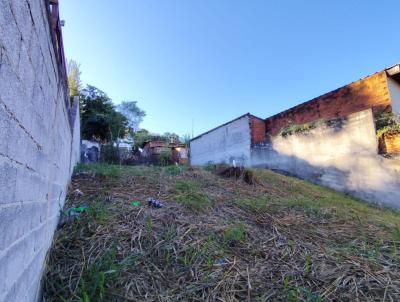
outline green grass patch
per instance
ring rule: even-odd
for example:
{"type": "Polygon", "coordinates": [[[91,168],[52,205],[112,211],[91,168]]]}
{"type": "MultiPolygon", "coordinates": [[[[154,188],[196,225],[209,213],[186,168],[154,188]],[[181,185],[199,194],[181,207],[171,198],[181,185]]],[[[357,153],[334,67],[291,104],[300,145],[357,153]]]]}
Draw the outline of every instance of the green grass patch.
{"type": "Polygon", "coordinates": [[[110,213],[108,208],[103,202],[99,201],[94,203],[93,203],[89,206],[84,214],[87,218],[88,222],[92,222],[102,224],[102,223],[106,223],[110,218],[110,213]]]}
{"type": "Polygon", "coordinates": [[[143,166],[137,166],[119,165],[103,163],[84,164],[80,163],[74,169],[74,173],[84,172],[86,171],[93,172],[108,178],[120,178],[124,176],[148,176],[152,177],[160,174],[162,167],[155,166],[151,167],[143,166]]]}
{"type": "Polygon", "coordinates": [[[395,232],[395,228],[400,228],[400,210],[384,207],[380,207],[350,196],[346,194],[293,177],[282,175],[266,169],[253,169],[254,172],[264,185],[278,190],[284,194],[275,193],[272,198],[276,204],[284,206],[298,207],[309,210],[314,210],[329,209],[338,216],[352,219],[356,218],[373,223],[377,225],[389,227],[395,232]]]}
{"type": "Polygon", "coordinates": [[[106,301],[106,285],[111,282],[116,281],[117,278],[122,267],[118,264],[116,254],[116,249],[112,248],[105,252],[103,256],[99,259],[94,260],[93,263],[89,264],[85,267],[78,287],[77,294],[80,299],[85,302],[96,301],[106,301]]]}
{"type": "Polygon", "coordinates": [[[164,167],[164,171],[168,174],[175,175],[180,174],[182,172],[186,171],[188,168],[185,166],[172,165],[164,167]]]}
{"type": "Polygon", "coordinates": [[[181,181],[177,181],[175,185],[175,189],[180,192],[188,192],[199,191],[201,187],[202,186],[198,183],[194,181],[190,181],[180,180],[181,181]]]}
{"type": "Polygon", "coordinates": [[[246,234],[244,226],[242,223],[236,223],[227,227],[224,231],[223,235],[224,243],[227,245],[231,246],[236,244],[245,240],[246,234]]]}
{"type": "Polygon", "coordinates": [[[182,180],[175,183],[176,200],[184,205],[189,208],[195,210],[201,210],[206,208],[211,205],[211,201],[207,195],[201,191],[201,186],[199,183],[192,181],[184,181],[182,180]]]}
{"type": "Polygon", "coordinates": [[[252,209],[253,210],[262,210],[267,208],[268,207],[269,199],[267,196],[262,196],[258,197],[255,197],[243,198],[235,200],[235,204],[242,206],[248,207],[252,209]]]}
{"type": "Polygon", "coordinates": [[[122,168],[118,165],[114,165],[102,163],[87,164],[83,164],[79,163],[75,168],[75,173],[77,173],[87,171],[91,171],[106,177],[113,178],[119,178],[121,175],[122,168]]]}

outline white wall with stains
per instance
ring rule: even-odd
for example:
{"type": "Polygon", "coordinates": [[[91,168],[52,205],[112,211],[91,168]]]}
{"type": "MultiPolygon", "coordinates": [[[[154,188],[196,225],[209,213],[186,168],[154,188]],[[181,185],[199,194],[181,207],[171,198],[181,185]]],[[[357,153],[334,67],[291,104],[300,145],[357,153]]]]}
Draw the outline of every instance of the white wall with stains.
{"type": "Polygon", "coordinates": [[[400,161],[393,159],[388,159],[378,155],[378,146],[372,112],[370,109],[349,115],[343,122],[330,126],[325,125],[316,129],[311,130],[305,133],[295,134],[286,137],[276,136],[270,141],[253,147],[251,155],[251,165],[284,171],[297,176],[339,191],[347,192],[354,196],[370,201],[400,208],[400,161]]]}
{"type": "Polygon", "coordinates": [[[192,165],[203,165],[211,163],[232,163],[233,161],[237,164],[247,166],[250,164],[250,150],[251,140],[249,115],[244,116],[216,129],[202,135],[190,142],[190,159],[192,165]]]}

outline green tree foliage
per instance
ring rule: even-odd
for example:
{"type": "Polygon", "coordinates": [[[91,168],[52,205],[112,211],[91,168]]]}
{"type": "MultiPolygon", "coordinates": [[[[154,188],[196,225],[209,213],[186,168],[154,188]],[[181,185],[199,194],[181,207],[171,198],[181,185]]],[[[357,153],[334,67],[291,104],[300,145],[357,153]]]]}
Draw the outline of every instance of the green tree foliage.
{"type": "Polygon", "coordinates": [[[137,105],[137,101],[123,101],[122,103],[117,106],[118,111],[124,115],[127,119],[129,128],[131,129],[132,134],[138,130],[139,126],[143,119],[146,115],[145,111],[141,110],[137,105]]]}
{"type": "Polygon", "coordinates": [[[181,142],[187,146],[191,145],[190,144],[191,137],[190,134],[186,134],[184,135],[180,138],[180,140],[181,142]]]}
{"type": "Polygon", "coordinates": [[[116,110],[114,105],[106,93],[95,87],[88,85],[82,92],[80,95],[81,113],[81,117],[82,137],[85,139],[91,139],[95,138],[104,141],[115,141],[119,138],[125,137],[129,128],[127,118],[122,114],[116,110]]]}
{"type": "Polygon", "coordinates": [[[388,112],[382,111],[378,113],[377,113],[375,117],[377,136],[379,138],[383,136],[381,135],[388,134],[399,134],[400,132],[400,117],[395,115],[393,112],[388,112]]]}
{"type": "Polygon", "coordinates": [[[166,132],[161,136],[165,138],[163,139],[169,142],[179,143],[180,141],[179,135],[178,135],[174,133],[166,132]]]}
{"type": "Polygon", "coordinates": [[[170,164],[171,164],[172,160],[172,153],[171,149],[164,149],[166,150],[162,150],[159,156],[160,163],[162,166],[166,166],[170,164]]]}
{"type": "Polygon", "coordinates": [[[161,135],[156,133],[152,133],[149,131],[145,129],[140,129],[134,133],[134,137],[135,147],[136,149],[140,148],[143,144],[144,142],[152,140],[157,140],[169,142],[174,142],[178,143],[183,142],[179,137],[178,135],[174,133],[166,132],[165,133],[161,135]]]}
{"type": "Polygon", "coordinates": [[[75,61],[74,60],[70,60],[67,65],[68,79],[69,93],[70,97],[79,96],[80,92],[82,88],[80,77],[81,73],[80,69],[80,65],[75,61]]]}
{"type": "Polygon", "coordinates": [[[134,139],[135,147],[136,149],[142,146],[145,141],[151,140],[153,136],[148,130],[144,129],[140,129],[134,133],[134,139]]]}

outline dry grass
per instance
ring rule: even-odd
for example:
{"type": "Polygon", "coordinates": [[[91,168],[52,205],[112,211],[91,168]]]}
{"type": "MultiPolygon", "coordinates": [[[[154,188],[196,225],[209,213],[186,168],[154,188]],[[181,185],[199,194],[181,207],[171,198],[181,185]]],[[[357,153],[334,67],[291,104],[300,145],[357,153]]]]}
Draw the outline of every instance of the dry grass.
{"type": "Polygon", "coordinates": [[[400,301],[400,214],[394,210],[376,208],[342,194],[295,179],[264,170],[251,169],[252,185],[238,177],[228,178],[217,175],[215,169],[138,167],[94,167],[82,167],[72,181],[71,192],[78,188],[86,194],[82,197],[69,195],[67,206],[88,203],[91,209],[72,223],[63,226],[57,231],[49,257],[44,289],[45,301],[280,301],[400,301]],[[148,207],[144,202],[149,197],[155,197],[165,201],[166,207],[159,209],[148,207]],[[130,205],[133,200],[143,201],[141,206],[130,205]]]}

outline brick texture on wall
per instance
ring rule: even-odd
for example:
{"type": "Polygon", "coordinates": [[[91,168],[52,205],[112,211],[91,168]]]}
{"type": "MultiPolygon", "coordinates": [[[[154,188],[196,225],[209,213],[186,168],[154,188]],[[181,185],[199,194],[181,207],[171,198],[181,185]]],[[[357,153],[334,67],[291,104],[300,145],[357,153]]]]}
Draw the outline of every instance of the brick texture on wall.
{"type": "Polygon", "coordinates": [[[384,134],[382,138],[379,141],[379,147],[380,153],[400,153],[400,135],[396,133],[397,134],[384,134]]]}
{"type": "Polygon", "coordinates": [[[68,183],[79,145],[79,111],[70,122],[70,111],[76,108],[69,108],[65,77],[60,74],[59,62],[56,57],[48,15],[47,0],[0,0],[0,235],[0,301],[36,301],[46,254],[51,244],[52,238],[66,194],[66,188],[68,183]]]}
{"type": "Polygon", "coordinates": [[[266,136],[265,134],[266,130],[265,125],[265,121],[262,119],[258,118],[254,116],[250,116],[251,139],[252,144],[255,144],[264,141],[266,136]]]}
{"type": "Polygon", "coordinates": [[[374,112],[378,110],[385,109],[391,104],[387,83],[386,72],[380,71],[357,81],[299,105],[268,118],[265,120],[267,133],[272,136],[278,134],[282,127],[292,124],[301,124],[321,119],[330,119],[347,116],[353,113],[372,108],[374,112]]]}

